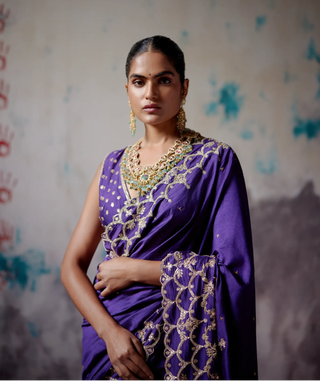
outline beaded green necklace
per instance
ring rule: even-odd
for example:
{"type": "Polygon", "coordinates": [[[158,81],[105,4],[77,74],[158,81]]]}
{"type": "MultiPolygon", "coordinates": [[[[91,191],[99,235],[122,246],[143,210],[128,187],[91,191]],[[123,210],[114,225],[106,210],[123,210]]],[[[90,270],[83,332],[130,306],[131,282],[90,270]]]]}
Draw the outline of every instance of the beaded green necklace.
{"type": "Polygon", "coordinates": [[[194,131],[185,128],[180,137],[175,142],[173,146],[169,148],[168,152],[161,157],[158,162],[151,166],[142,167],[140,164],[139,156],[138,152],[141,146],[142,138],[132,146],[127,147],[123,155],[120,165],[122,177],[129,187],[137,191],[139,196],[147,193],[161,180],[162,180],[166,173],[171,169],[190,152],[192,151],[192,143],[198,141],[202,138],[200,134],[194,131]]]}

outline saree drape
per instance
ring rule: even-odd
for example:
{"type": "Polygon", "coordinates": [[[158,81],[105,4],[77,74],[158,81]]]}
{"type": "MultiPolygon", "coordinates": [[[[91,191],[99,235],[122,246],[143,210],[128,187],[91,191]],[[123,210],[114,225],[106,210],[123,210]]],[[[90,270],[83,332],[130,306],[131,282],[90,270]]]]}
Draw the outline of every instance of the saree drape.
{"type": "MultiPolygon", "coordinates": [[[[104,298],[97,292],[101,301],[111,316],[121,325],[139,338],[145,350],[147,363],[157,379],[257,379],[254,268],[250,220],[246,190],[242,170],[236,154],[230,147],[213,139],[203,138],[192,144],[193,150],[172,169],[165,176],[147,195],[131,199],[120,173],[120,163],[124,150],[115,151],[108,155],[103,162],[99,185],[100,199],[100,219],[105,231],[102,236],[106,252],[105,261],[118,256],[161,261],[161,287],[136,283],[125,289],[104,298]]],[[[88,322],[83,320],[83,379],[119,379],[110,362],[105,345],[88,322]]]]}

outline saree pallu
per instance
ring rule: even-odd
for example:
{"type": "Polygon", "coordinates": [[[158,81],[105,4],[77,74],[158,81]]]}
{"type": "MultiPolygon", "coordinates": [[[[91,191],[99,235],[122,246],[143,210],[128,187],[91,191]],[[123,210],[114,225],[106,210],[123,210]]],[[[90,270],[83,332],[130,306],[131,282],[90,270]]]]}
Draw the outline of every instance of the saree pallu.
{"type": "MultiPolygon", "coordinates": [[[[99,187],[100,219],[105,231],[102,236],[106,253],[105,261],[120,256],[150,260],[161,261],[161,287],[138,283],[104,298],[97,292],[101,301],[111,316],[122,326],[139,338],[145,350],[147,363],[156,379],[257,379],[254,269],[251,230],[246,190],[242,170],[235,152],[227,145],[206,137],[192,145],[192,151],[179,162],[147,195],[131,199],[120,173],[120,163],[124,150],[115,151],[108,155],[102,165],[99,187]]],[[[119,379],[110,362],[105,345],[88,322],[83,320],[83,379],[119,379]]]]}

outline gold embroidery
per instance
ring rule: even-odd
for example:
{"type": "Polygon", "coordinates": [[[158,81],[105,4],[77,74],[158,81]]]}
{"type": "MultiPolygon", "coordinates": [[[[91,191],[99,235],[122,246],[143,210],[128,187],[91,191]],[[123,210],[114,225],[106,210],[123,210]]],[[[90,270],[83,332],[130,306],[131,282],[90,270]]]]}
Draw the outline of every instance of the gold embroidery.
{"type": "Polygon", "coordinates": [[[168,255],[161,263],[161,276],[163,303],[162,301],[164,322],[165,368],[166,372],[165,379],[183,379],[184,375],[184,369],[188,366],[192,366],[194,379],[199,379],[202,375],[206,373],[209,379],[219,379],[218,373],[211,373],[213,360],[217,359],[218,355],[218,349],[221,351],[226,348],[226,342],[222,337],[219,342],[216,334],[212,333],[216,331],[216,313],[214,308],[208,309],[208,300],[213,303],[216,278],[209,280],[206,276],[206,270],[210,267],[212,268],[216,262],[214,257],[210,256],[202,256],[207,258],[201,269],[197,271],[195,267],[199,256],[191,252],[189,257],[184,259],[183,253],[176,252],[168,255]],[[187,361],[181,357],[182,351],[182,346],[186,347],[190,345],[192,352],[191,361],[187,361]],[[195,293],[193,284],[198,276],[205,283],[200,294],[195,293]],[[171,334],[178,334],[180,338],[180,342],[177,347],[171,348],[170,341],[171,334]],[[197,312],[196,316],[199,316],[199,303],[201,301],[200,305],[203,309],[205,313],[209,315],[210,320],[206,318],[200,320],[195,317],[195,309],[197,312]],[[168,299],[166,289],[167,284],[169,289],[176,288],[177,292],[174,300],[168,299]],[[203,350],[206,356],[206,362],[202,369],[196,358],[197,354],[201,351],[201,356],[204,356],[203,350]],[[172,361],[178,361],[179,371],[174,376],[170,370],[172,361]],[[190,295],[189,299],[190,303],[187,311],[181,305],[184,295],[190,295]],[[200,327],[204,327],[204,332],[201,337],[204,343],[195,341],[196,338],[195,331],[200,332],[200,327]],[[184,269],[189,271],[189,278],[188,285],[182,276],[184,269]],[[173,309],[179,312],[174,324],[170,313],[173,309]],[[167,260],[170,256],[174,256],[175,264],[171,263],[167,260]]]}
{"type": "Polygon", "coordinates": [[[226,348],[226,341],[222,338],[221,338],[218,345],[219,345],[219,346],[221,350],[221,351],[226,348]]]}
{"type": "Polygon", "coordinates": [[[201,170],[204,175],[206,172],[203,168],[204,161],[209,155],[216,154],[220,159],[220,148],[230,148],[224,143],[219,142],[213,139],[204,138],[201,142],[193,143],[197,145],[202,145],[202,147],[194,153],[186,156],[178,165],[171,169],[157,185],[149,192],[148,197],[142,198],[131,198],[125,185],[124,180],[120,174],[122,186],[128,202],[121,208],[117,216],[117,219],[113,218],[112,222],[107,225],[102,236],[103,241],[110,243],[110,249],[113,257],[117,257],[116,247],[120,241],[125,241],[125,247],[122,256],[130,256],[130,248],[135,240],[141,237],[142,231],[147,225],[147,222],[150,217],[156,218],[153,215],[153,210],[157,202],[164,199],[171,203],[168,193],[176,184],[183,184],[188,190],[190,186],[187,181],[187,176],[196,169],[201,170]],[[115,225],[122,225],[121,233],[116,237],[110,237],[109,232],[113,231],[115,225]],[[137,229],[134,234],[128,237],[127,233],[132,232],[132,218],[136,222],[137,229]],[[192,167],[188,167],[189,161],[195,157],[201,158],[192,167]],[[165,190],[156,196],[155,193],[160,185],[165,185],[165,190]],[[131,220],[123,220],[122,217],[123,212],[126,217],[132,216],[131,220]],[[146,208],[141,212],[142,207],[146,208]],[[203,143],[206,139],[207,143],[203,143]],[[148,210],[147,214],[144,210],[148,210]],[[137,207],[135,211],[135,206],[137,207]]]}
{"type": "Polygon", "coordinates": [[[144,323],[144,327],[143,329],[138,331],[137,334],[144,348],[146,355],[146,361],[149,357],[154,351],[155,346],[156,346],[160,339],[163,331],[163,324],[155,324],[151,321],[145,321],[144,323]]]}

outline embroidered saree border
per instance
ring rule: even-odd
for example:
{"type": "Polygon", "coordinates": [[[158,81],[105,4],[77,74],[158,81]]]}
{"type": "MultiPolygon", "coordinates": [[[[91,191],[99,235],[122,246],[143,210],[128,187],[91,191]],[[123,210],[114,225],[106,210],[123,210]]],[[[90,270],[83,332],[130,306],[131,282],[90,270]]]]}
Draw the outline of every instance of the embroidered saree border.
{"type": "Polygon", "coordinates": [[[191,252],[186,256],[181,252],[177,251],[166,256],[161,263],[161,290],[163,298],[162,304],[163,308],[165,357],[165,379],[171,380],[184,379],[198,379],[205,374],[210,379],[219,379],[218,371],[211,372],[215,367],[213,362],[219,358],[219,352],[226,348],[226,341],[222,338],[218,340],[216,332],[216,317],[214,293],[215,287],[215,278],[209,279],[207,275],[207,270],[210,274],[216,263],[215,256],[200,256],[195,253],[191,252]],[[173,335],[179,336],[179,344],[175,349],[171,344],[173,335]],[[201,357],[205,359],[205,364],[202,368],[196,357],[201,350],[201,357]],[[195,292],[195,280],[201,281],[200,293],[195,292]],[[184,371],[188,366],[192,368],[192,374],[184,371]],[[193,353],[190,359],[189,347],[193,353]],[[188,303],[185,295],[190,295],[188,303]],[[183,284],[188,277],[187,284],[183,284]],[[199,335],[202,328],[203,334],[199,335]],[[199,334],[194,334],[197,329],[199,334]],[[202,264],[198,264],[200,258],[202,264]],[[173,298],[168,297],[169,293],[173,298]]]}
{"type": "Polygon", "coordinates": [[[199,142],[193,144],[198,145],[202,145],[201,149],[192,154],[187,155],[182,162],[169,171],[161,181],[142,199],[136,198],[127,199],[120,211],[113,216],[112,222],[107,225],[102,236],[102,241],[110,243],[111,249],[109,253],[110,258],[118,256],[115,249],[120,241],[125,241],[126,243],[124,252],[121,256],[130,256],[130,247],[135,239],[140,238],[143,230],[147,225],[147,218],[155,218],[153,211],[157,201],[165,198],[170,204],[171,200],[168,195],[169,190],[176,184],[184,184],[188,190],[190,187],[186,178],[188,174],[198,168],[205,174],[207,173],[203,167],[203,162],[209,155],[214,154],[218,155],[220,160],[220,148],[226,149],[230,147],[227,144],[219,142],[213,139],[204,138],[199,142]],[[118,225],[122,226],[121,231],[116,238],[112,239],[109,233],[118,225]],[[188,168],[188,163],[192,158],[201,156],[201,159],[192,167],[188,168]],[[155,196],[155,192],[161,184],[167,185],[160,195],[155,196]],[[137,227],[135,233],[129,238],[127,233],[137,227]],[[210,140],[205,144],[204,140],[210,140]],[[212,148],[205,152],[206,148],[212,148]],[[145,215],[147,207],[149,209],[145,215]]]}

